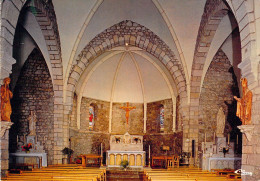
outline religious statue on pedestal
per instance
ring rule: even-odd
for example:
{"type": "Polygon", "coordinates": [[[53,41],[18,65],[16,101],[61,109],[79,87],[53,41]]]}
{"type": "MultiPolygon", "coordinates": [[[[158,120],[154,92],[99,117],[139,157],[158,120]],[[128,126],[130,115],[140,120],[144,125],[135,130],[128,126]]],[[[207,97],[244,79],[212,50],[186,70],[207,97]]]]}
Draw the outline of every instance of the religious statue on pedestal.
{"type": "Polygon", "coordinates": [[[216,126],[217,130],[216,131],[217,137],[223,137],[224,135],[225,122],[226,118],[222,107],[220,107],[220,108],[217,115],[217,128],[216,126]]]}
{"type": "Polygon", "coordinates": [[[9,89],[9,85],[11,81],[12,80],[8,77],[4,79],[4,83],[1,87],[1,119],[2,121],[6,121],[11,122],[10,115],[11,117],[12,110],[10,100],[13,96],[12,92],[9,89]]]}
{"type": "Polygon", "coordinates": [[[251,91],[248,89],[247,80],[246,78],[242,78],[241,80],[242,88],[243,93],[242,98],[237,98],[237,96],[234,96],[234,97],[237,101],[237,110],[236,114],[240,119],[242,121],[242,125],[247,125],[251,124],[251,117],[252,99],[252,91],[251,91]]]}
{"type": "Polygon", "coordinates": [[[28,116],[29,126],[29,131],[30,131],[29,135],[31,136],[35,136],[36,134],[36,121],[37,121],[35,112],[33,111],[31,111],[29,118],[28,116]]]}

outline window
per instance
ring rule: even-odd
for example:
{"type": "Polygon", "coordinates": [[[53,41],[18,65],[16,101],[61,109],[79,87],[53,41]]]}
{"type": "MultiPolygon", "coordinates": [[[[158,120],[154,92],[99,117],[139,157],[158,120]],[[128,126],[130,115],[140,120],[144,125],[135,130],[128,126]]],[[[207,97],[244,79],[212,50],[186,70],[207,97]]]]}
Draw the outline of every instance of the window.
{"type": "Polygon", "coordinates": [[[94,106],[91,105],[89,108],[89,130],[92,131],[93,131],[94,125],[95,111],[94,106]]]}
{"type": "Polygon", "coordinates": [[[160,107],[160,113],[159,117],[160,123],[160,132],[164,132],[164,107],[162,104],[160,107]]]}

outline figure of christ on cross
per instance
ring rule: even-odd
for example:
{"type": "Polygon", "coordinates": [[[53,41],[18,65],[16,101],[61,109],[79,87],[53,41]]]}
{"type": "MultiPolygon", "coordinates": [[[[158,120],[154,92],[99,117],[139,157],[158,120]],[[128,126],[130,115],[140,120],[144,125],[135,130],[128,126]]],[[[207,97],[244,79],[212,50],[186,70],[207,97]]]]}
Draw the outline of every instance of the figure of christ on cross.
{"type": "Polygon", "coordinates": [[[127,102],[127,106],[125,107],[126,106],[121,106],[120,109],[122,109],[126,111],[126,115],[125,113],[126,119],[127,124],[128,126],[129,112],[132,110],[137,108],[135,107],[133,107],[129,106],[129,102],[127,102]]]}

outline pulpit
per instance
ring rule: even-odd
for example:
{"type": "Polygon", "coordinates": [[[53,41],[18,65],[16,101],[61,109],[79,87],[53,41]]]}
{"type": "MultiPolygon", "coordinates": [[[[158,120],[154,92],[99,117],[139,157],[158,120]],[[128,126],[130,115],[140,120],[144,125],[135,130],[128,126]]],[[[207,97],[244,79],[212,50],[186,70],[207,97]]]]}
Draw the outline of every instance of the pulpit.
{"type": "Polygon", "coordinates": [[[143,151],[143,136],[137,135],[130,135],[128,132],[123,135],[111,135],[110,140],[110,149],[107,153],[107,158],[106,162],[108,167],[120,167],[120,165],[123,160],[127,160],[129,163],[129,167],[132,168],[143,168],[144,165],[145,167],[145,151],[143,151]]]}

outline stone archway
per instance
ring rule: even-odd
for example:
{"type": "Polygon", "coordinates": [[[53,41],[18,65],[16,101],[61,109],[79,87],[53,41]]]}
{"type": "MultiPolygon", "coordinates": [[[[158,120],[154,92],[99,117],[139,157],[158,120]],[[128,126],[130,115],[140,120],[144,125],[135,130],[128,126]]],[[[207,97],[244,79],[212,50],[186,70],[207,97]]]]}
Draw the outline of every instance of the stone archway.
{"type": "MultiPolygon", "coordinates": [[[[182,100],[183,99],[187,98],[186,81],[184,73],[183,68],[180,61],[176,58],[174,54],[166,44],[156,35],[151,31],[143,26],[129,20],[126,20],[115,25],[107,29],[95,37],[81,52],[77,58],[74,62],[68,78],[67,83],[66,104],[68,105],[72,105],[73,96],[77,82],[85,69],[88,65],[92,61],[106,51],[119,46],[125,46],[126,42],[130,46],[135,46],[144,50],[154,56],[162,62],[167,68],[171,74],[177,86],[178,92],[182,100]]],[[[69,112],[71,110],[71,106],[67,108],[69,112]]]]}
{"type": "Polygon", "coordinates": [[[63,129],[58,129],[63,123],[63,75],[61,53],[60,42],[56,18],[53,5],[51,1],[47,0],[38,0],[30,1],[32,0],[22,1],[13,1],[4,1],[2,5],[2,37],[2,45],[1,45],[3,53],[1,59],[2,65],[0,74],[2,79],[7,76],[11,73],[12,66],[15,62],[12,56],[14,34],[17,23],[21,10],[26,8],[34,14],[36,19],[40,26],[47,46],[50,59],[52,67],[53,77],[54,77],[52,82],[54,89],[54,124],[55,132],[58,136],[54,137],[54,164],[61,163],[62,153],[59,151],[64,147],[59,143],[63,143],[63,129]]]}

